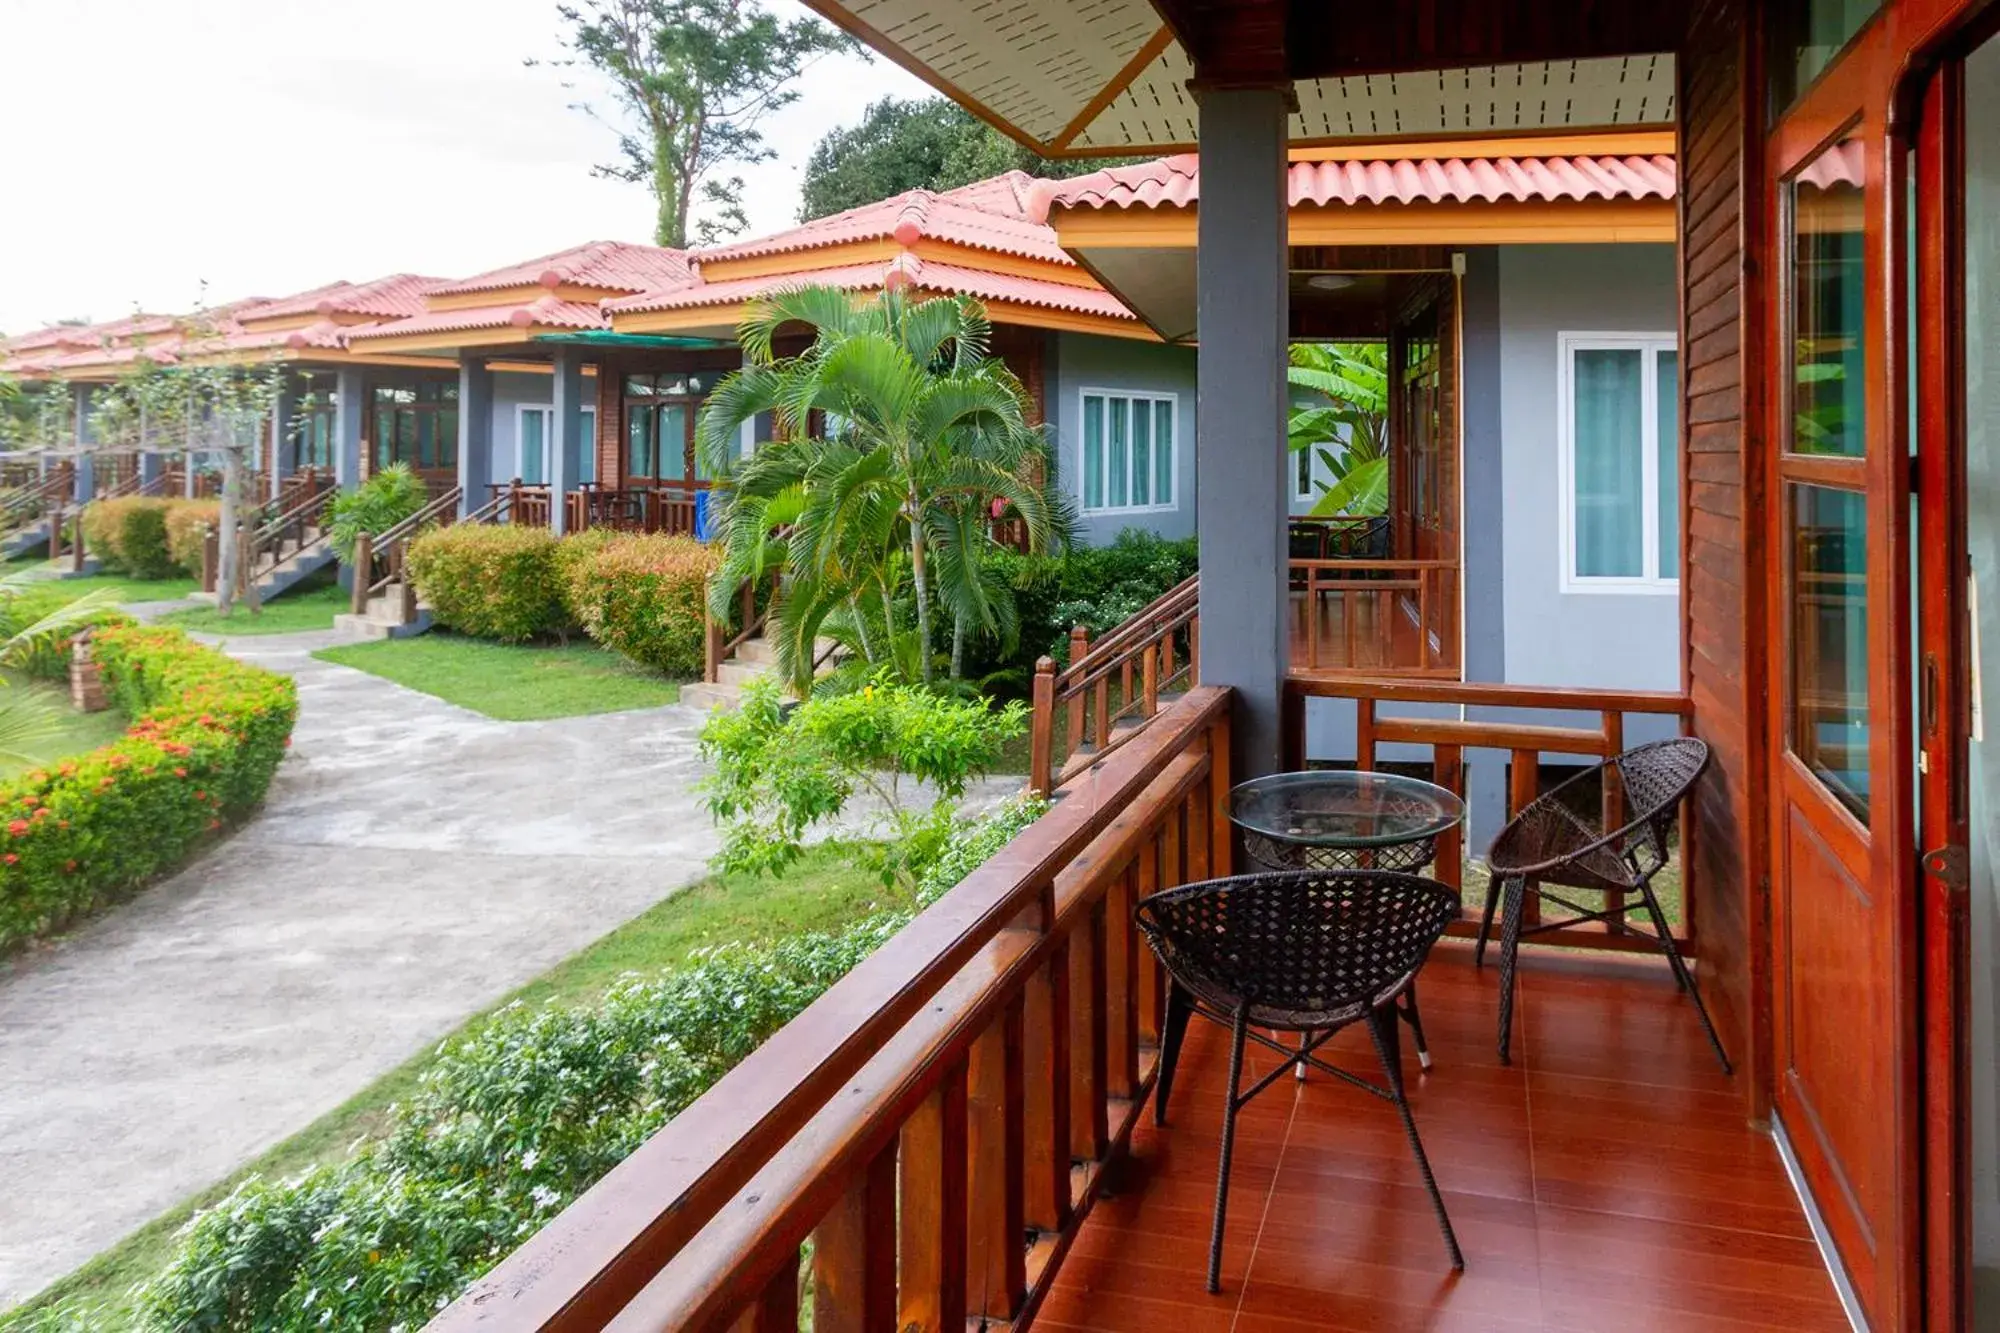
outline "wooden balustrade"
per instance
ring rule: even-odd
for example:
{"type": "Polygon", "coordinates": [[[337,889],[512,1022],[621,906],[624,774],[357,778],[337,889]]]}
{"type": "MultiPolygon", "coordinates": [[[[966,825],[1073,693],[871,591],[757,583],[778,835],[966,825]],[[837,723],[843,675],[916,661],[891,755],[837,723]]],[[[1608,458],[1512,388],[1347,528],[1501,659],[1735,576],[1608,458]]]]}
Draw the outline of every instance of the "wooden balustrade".
{"type": "Polygon", "coordinates": [[[1190,577],[1092,644],[1082,626],[1072,631],[1068,666],[1058,672],[1052,657],[1039,658],[1033,687],[1030,742],[1030,791],[1045,795],[1126,742],[1158,714],[1162,697],[1195,684],[1199,642],[1197,577],[1190,577]],[[1063,722],[1061,740],[1056,736],[1058,718],[1063,722]]]}
{"type": "Polygon", "coordinates": [[[63,460],[49,470],[48,475],[20,489],[7,492],[0,499],[0,530],[12,530],[39,519],[52,508],[59,508],[69,500],[74,488],[74,465],[68,460],[63,460]]]}
{"type": "Polygon", "coordinates": [[[1228,788],[1230,694],[1210,687],[1189,692],[1139,738],[1075,783],[1050,812],[868,958],[430,1323],[433,1330],[740,1329],[796,1333],[800,1312],[802,1243],[812,1238],[810,1297],[814,1329],[963,1330],[973,1317],[1019,1328],[1033,1317],[1094,1201],[1106,1162],[1124,1146],[1153,1081],[1163,1009],[1163,977],[1132,925],[1138,897],[1229,870],[1229,829],[1218,798],[1228,788]]]}
{"type": "MultiPolygon", "coordinates": [[[[1627,715],[1669,716],[1685,720],[1693,714],[1689,698],[1677,692],[1617,690],[1329,676],[1306,678],[1294,676],[1286,684],[1284,730],[1287,768],[1304,768],[1305,709],[1310,697],[1352,699],[1356,708],[1356,767],[1377,768],[1379,747],[1396,743],[1430,747],[1433,782],[1466,799],[1466,751],[1478,749],[1501,751],[1509,757],[1508,817],[1536,798],[1542,754],[1578,755],[1596,761],[1624,751],[1627,715]],[[1518,712],[1595,714],[1594,725],[1555,725],[1512,718],[1468,719],[1463,712],[1474,707],[1518,712]],[[1383,712],[1384,704],[1444,704],[1458,707],[1459,717],[1416,717],[1383,712]]],[[[1651,952],[1659,947],[1650,934],[1629,935],[1592,925],[1538,935],[1536,943],[1651,952]]],[[[1433,874],[1456,891],[1463,889],[1465,848],[1462,827],[1439,838],[1433,874]]],[[[1614,780],[1605,784],[1603,818],[1612,829],[1625,823],[1621,791],[1614,780]]],[[[1683,922],[1677,936],[1691,957],[1694,943],[1693,897],[1683,886],[1683,922]]],[[[1687,852],[1692,831],[1683,820],[1681,862],[1684,881],[1694,860],[1687,852]]],[[[1469,915],[1452,925],[1453,934],[1477,934],[1477,919],[1469,915]]],[[[1530,925],[1539,922],[1540,902],[1531,894],[1523,907],[1530,925]]],[[[1622,894],[1606,893],[1606,909],[1629,907],[1622,894]]]]}
{"type": "Polygon", "coordinates": [[[718,621],[704,607],[704,682],[712,684],[720,681],[720,666],[743,644],[763,631],[781,574],[773,570],[765,580],[744,579],[736,591],[737,612],[736,616],[737,632],[731,636],[728,624],[718,621]],[[758,595],[760,582],[768,582],[769,586],[760,609],[758,595]]]}
{"type": "Polygon", "coordinates": [[[1381,671],[1451,678],[1459,675],[1458,630],[1458,565],[1455,560],[1293,559],[1290,563],[1290,582],[1295,608],[1292,659],[1293,668],[1381,671]]]}
{"type": "Polygon", "coordinates": [[[448,526],[454,521],[462,495],[461,489],[453,485],[435,493],[423,508],[379,534],[359,533],[352,557],[351,612],[356,615],[365,614],[369,600],[393,587],[399,589],[401,623],[407,624],[416,618],[417,592],[405,569],[409,542],[422,533],[436,527],[448,526]]]}

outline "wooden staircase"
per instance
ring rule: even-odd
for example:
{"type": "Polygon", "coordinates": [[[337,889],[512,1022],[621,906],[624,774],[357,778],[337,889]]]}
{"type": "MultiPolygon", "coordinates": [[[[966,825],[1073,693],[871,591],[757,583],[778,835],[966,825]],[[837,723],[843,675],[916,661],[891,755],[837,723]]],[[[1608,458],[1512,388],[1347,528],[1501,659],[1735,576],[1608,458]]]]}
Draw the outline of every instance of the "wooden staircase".
{"type": "MultiPolygon", "coordinates": [[[[289,479],[277,500],[249,512],[240,526],[235,598],[263,603],[281,595],[334,562],[339,558],[328,537],[329,508],[338,491],[330,473],[312,469],[289,479]]],[[[190,596],[199,601],[215,601],[220,565],[219,535],[211,531],[203,547],[202,590],[190,596]]]]}
{"type": "MultiPolygon", "coordinates": [[[[334,628],[346,638],[358,640],[400,638],[425,633],[433,623],[430,609],[422,603],[405,565],[409,542],[426,530],[449,525],[455,520],[463,490],[454,485],[435,494],[423,508],[380,534],[361,534],[356,545],[352,569],[352,601],[348,612],[335,616],[334,628]]],[[[467,517],[469,522],[491,521],[490,505],[467,517]]]]}
{"type": "Polygon", "coordinates": [[[777,668],[775,647],[760,634],[736,643],[732,652],[709,673],[712,678],[684,685],[680,692],[680,702],[707,710],[718,708],[733,709],[739,705],[743,687],[751,682],[773,674],[777,668]]]}

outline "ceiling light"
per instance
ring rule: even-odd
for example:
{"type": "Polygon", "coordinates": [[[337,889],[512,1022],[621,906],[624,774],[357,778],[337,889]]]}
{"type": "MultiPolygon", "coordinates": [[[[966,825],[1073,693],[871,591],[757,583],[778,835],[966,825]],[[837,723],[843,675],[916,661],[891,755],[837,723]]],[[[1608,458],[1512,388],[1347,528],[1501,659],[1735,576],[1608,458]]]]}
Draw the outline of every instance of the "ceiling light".
{"type": "Polygon", "coordinates": [[[1323,291],[1334,291],[1346,289],[1354,285],[1356,280],[1352,275],[1338,273],[1316,273],[1307,278],[1307,287],[1323,291]]]}

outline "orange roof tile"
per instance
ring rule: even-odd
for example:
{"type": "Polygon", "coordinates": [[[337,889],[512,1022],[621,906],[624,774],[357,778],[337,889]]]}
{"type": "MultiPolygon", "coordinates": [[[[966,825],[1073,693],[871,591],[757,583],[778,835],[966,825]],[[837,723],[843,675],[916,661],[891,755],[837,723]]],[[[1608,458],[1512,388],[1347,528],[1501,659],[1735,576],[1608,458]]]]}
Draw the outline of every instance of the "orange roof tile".
{"type": "Polygon", "coordinates": [[[605,302],[605,309],[613,314],[684,309],[715,308],[731,315],[747,301],[807,285],[828,286],[843,290],[862,291],[901,286],[933,294],[974,296],[978,298],[1137,322],[1121,302],[1101,288],[991,272],[964,266],[924,260],[906,252],[893,259],[800,272],[708,282],[699,278],[676,288],[605,302]]]}
{"type": "Polygon", "coordinates": [[[327,317],[339,314],[361,315],[379,318],[396,318],[422,313],[424,293],[448,282],[444,279],[404,273],[396,274],[363,283],[337,282],[289,297],[263,303],[241,312],[240,319],[251,322],[315,313],[327,317]]]}
{"type": "MultiPolygon", "coordinates": [[[[1672,156],[1554,156],[1346,161],[1295,161],[1286,172],[1290,206],[1309,204],[1464,203],[1561,200],[1674,198],[1678,176],[1672,156]]],[[[1141,164],[1111,168],[1066,180],[1037,182],[1029,212],[1038,220],[1045,220],[1053,208],[1187,207],[1199,198],[1198,155],[1180,154],[1141,164]]]]}
{"type": "Polygon", "coordinates": [[[925,238],[1066,265],[1072,262],[1039,219],[1030,219],[1028,210],[1035,179],[1019,171],[1012,172],[944,192],[919,189],[812,221],[773,235],[696,251],[693,256],[696,264],[802,251],[865,240],[893,239],[906,248],[925,238]]]}
{"type": "Polygon", "coordinates": [[[544,287],[577,286],[616,291],[637,292],[674,283],[688,276],[686,251],[612,241],[596,241],[466,278],[441,284],[432,290],[438,294],[471,293],[539,285],[544,287]]]}

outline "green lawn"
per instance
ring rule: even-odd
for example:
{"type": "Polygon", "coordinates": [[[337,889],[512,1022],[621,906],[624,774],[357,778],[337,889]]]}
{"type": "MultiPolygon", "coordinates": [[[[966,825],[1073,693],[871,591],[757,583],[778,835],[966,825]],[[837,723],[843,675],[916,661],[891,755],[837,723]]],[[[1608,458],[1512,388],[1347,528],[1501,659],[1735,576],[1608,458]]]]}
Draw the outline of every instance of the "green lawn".
{"type": "Polygon", "coordinates": [[[185,630],[224,636],[259,635],[331,629],[334,616],[349,611],[350,595],[333,583],[286,594],[264,604],[255,615],[240,604],[225,618],[212,607],[204,606],[168,613],[159,622],[185,630]]]}
{"type": "Polygon", "coordinates": [[[180,577],[158,580],[143,580],[120,574],[97,574],[73,579],[37,581],[36,596],[51,596],[43,589],[60,589],[64,595],[61,601],[66,602],[103,588],[116,589],[115,600],[122,602],[144,602],[183,599],[199,589],[199,580],[186,577],[180,577]]]}
{"type": "MultiPolygon", "coordinates": [[[[453,1036],[474,1032],[494,1013],[514,1001],[581,1003],[601,994],[626,972],[653,972],[683,963],[698,949],[726,942],[760,942],[802,932],[837,929],[884,905],[880,883],[847,865],[835,847],[816,847],[780,880],[722,877],[672,896],[467,1021],[453,1036]]],[[[386,1125],[389,1105],[407,1095],[437,1052],[435,1044],[223,1180],[175,1206],[15,1310],[0,1316],[0,1330],[21,1333],[34,1328],[129,1327],[132,1288],[161,1269],[172,1254],[174,1234],[194,1212],[219,1200],[250,1174],[285,1179],[319,1163],[340,1161],[357,1139],[386,1125]]]]}
{"type": "Polygon", "coordinates": [[[128,722],[123,713],[113,707],[93,714],[71,710],[67,688],[51,683],[27,680],[9,671],[6,684],[0,687],[0,712],[4,712],[12,702],[30,694],[46,699],[54,705],[60,719],[60,729],[24,748],[36,757],[33,763],[0,755],[0,779],[91,751],[118,739],[127,730],[128,722]]]}
{"type": "Polygon", "coordinates": [[[678,683],[589,643],[508,645],[436,632],[411,638],[335,646],[315,653],[316,658],[362,670],[499,720],[526,721],[638,709],[673,703],[678,697],[678,683]]]}

